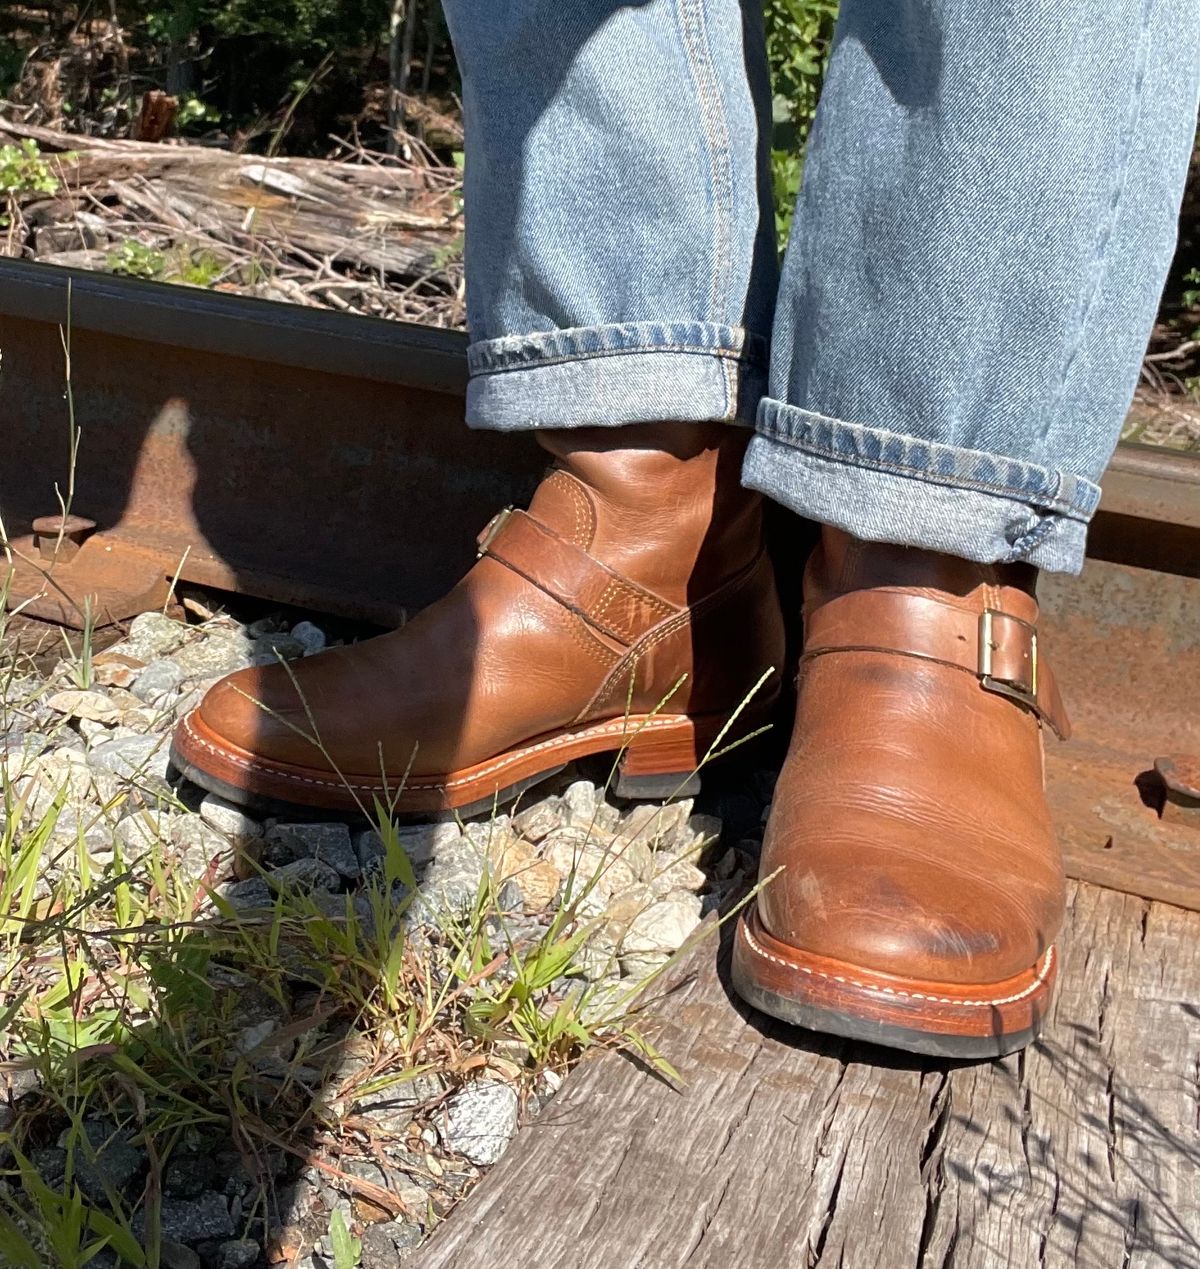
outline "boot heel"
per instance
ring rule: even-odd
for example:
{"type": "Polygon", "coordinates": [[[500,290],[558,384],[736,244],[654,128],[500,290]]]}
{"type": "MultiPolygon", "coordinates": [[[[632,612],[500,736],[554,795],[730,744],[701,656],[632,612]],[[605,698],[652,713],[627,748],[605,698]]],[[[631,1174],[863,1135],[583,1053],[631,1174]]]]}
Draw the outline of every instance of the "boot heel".
{"type": "Polygon", "coordinates": [[[628,774],[622,765],[618,770],[614,788],[615,795],[624,799],[662,802],[675,798],[694,797],[699,794],[702,786],[699,774],[695,772],[688,774],[684,773],[640,776],[628,774]]]}
{"type": "MultiPolygon", "coordinates": [[[[701,789],[700,765],[729,721],[727,716],[702,715],[695,718],[680,718],[670,727],[653,729],[646,727],[630,739],[619,761],[614,790],[619,796],[635,799],[662,801],[674,797],[695,797],[701,789]]],[[[777,700],[773,697],[738,717],[730,733],[723,738],[722,749],[729,743],[769,725],[777,700]]]]}
{"type": "Polygon", "coordinates": [[[675,797],[692,797],[699,793],[701,782],[698,768],[712,738],[702,740],[692,719],[681,719],[677,725],[667,730],[647,731],[631,739],[620,759],[614,789],[618,796],[633,799],[660,801],[675,797]]]}

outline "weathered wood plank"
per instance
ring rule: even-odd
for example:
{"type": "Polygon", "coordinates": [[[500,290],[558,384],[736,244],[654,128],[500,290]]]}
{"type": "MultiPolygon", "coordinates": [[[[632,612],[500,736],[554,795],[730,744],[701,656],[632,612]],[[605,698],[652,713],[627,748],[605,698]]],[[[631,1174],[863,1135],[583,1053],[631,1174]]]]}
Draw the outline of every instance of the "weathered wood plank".
{"type": "Polygon", "coordinates": [[[792,1032],[750,1015],[730,997],[712,946],[696,951],[688,980],[657,1006],[656,1042],[684,1074],[687,1086],[679,1092],[611,1053],[588,1062],[417,1258],[418,1269],[444,1269],[487,1262],[536,1269],[775,1269],[786,1266],[901,1267],[1097,1266],[1200,1267],[1200,1024],[1200,916],[1081,885],[1073,890],[1058,994],[1046,1039],[1030,1052],[999,1063],[955,1066],[792,1032]]]}

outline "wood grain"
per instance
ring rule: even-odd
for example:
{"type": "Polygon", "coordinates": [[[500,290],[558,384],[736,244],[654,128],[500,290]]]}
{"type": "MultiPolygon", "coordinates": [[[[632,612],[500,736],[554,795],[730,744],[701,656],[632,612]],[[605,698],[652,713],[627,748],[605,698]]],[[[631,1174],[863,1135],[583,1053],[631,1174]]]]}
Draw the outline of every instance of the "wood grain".
{"type": "Polygon", "coordinates": [[[686,1077],[679,1091],[610,1053],[586,1063],[413,1263],[424,1269],[490,1264],[510,1269],[781,1269],[792,1266],[903,1267],[1097,1266],[1105,1269],[1200,1266],[1200,1024],[1200,915],[1079,885],[1072,892],[1058,993],[1044,1040],[1029,1052],[992,1064],[954,1065],[788,1031],[748,1012],[730,998],[714,942],[694,952],[683,984],[652,1006],[654,1041],[686,1077]]]}

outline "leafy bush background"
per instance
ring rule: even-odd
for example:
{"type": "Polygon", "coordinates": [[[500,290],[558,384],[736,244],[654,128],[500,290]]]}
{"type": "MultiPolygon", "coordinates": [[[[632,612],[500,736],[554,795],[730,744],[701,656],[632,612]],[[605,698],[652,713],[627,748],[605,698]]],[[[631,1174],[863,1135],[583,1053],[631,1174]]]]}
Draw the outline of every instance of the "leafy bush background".
{"type": "Polygon", "coordinates": [[[769,59],[772,71],[774,132],[771,143],[776,215],[781,250],[786,241],[802,171],[803,151],[814,115],[837,14],[837,0],[766,0],[764,8],[769,59]]]}

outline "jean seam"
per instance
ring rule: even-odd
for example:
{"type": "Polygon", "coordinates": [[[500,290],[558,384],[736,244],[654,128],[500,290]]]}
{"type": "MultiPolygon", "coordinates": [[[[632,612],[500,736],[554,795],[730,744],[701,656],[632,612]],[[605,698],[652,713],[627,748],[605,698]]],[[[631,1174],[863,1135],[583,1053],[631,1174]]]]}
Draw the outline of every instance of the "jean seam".
{"type": "MultiPolygon", "coordinates": [[[[1014,501],[1050,510],[1069,518],[1088,524],[1092,516],[1069,503],[1035,492],[967,477],[947,477],[939,473],[932,473],[926,468],[885,460],[860,460],[810,441],[799,441],[774,431],[765,430],[760,426],[757,430],[768,439],[784,444],[801,452],[807,452],[824,459],[867,470],[874,470],[917,479],[950,488],[960,488],[1002,496],[1014,501]]],[[[1061,473],[1054,473],[1058,479],[1061,486],[1061,473]]]]}
{"type": "Polygon", "coordinates": [[[714,233],[710,302],[714,313],[727,314],[732,232],[731,217],[733,200],[731,164],[731,144],[707,32],[704,0],[677,0],[683,43],[697,93],[708,153],[711,180],[713,185],[714,233]]]}
{"type": "Polygon", "coordinates": [[[742,364],[765,369],[765,362],[744,350],[728,349],[703,345],[658,344],[639,347],[569,353],[548,357],[538,357],[506,366],[483,366],[471,369],[471,377],[480,377],[611,357],[658,354],[663,353],[710,356],[726,363],[742,364]]]}
{"type": "Polygon", "coordinates": [[[1018,562],[1025,559],[1044,541],[1054,532],[1055,520],[1047,518],[1042,520],[1012,543],[1009,554],[1003,562],[1008,563],[1018,562]]]}

